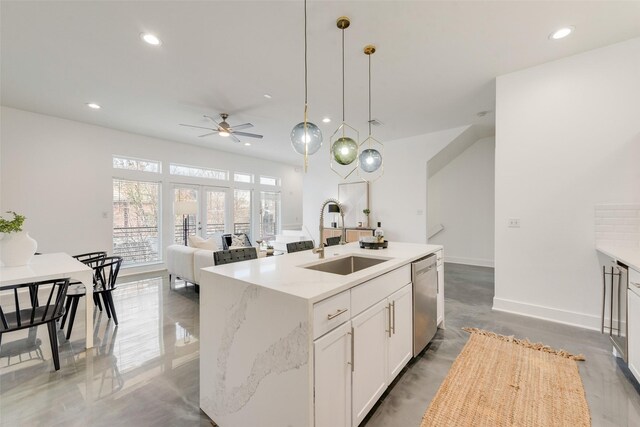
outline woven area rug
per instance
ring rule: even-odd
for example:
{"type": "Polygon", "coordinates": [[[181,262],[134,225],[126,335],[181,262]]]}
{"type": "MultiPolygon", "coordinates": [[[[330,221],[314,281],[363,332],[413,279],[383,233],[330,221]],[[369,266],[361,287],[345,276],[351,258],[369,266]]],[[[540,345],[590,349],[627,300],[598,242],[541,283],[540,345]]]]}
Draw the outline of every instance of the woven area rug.
{"type": "Polygon", "coordinates": [[[576,360],[584,360],[583,356],[555,350],[546,346],[473,328],[463,328],[472,335],[455,361],[424,416],[421,427],[487,427],[520,426],[524,427],[565,426],[578,427],[591,425],[590,414],[576,360]]]}

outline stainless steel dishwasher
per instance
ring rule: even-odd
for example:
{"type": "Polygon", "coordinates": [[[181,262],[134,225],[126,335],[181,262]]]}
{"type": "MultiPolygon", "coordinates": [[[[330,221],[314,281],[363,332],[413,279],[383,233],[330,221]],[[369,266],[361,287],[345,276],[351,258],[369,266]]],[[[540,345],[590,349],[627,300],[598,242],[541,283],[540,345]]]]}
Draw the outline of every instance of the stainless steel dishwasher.
{"type": "Polygon", "coordinates": [[[412,263],[413,305],[413,357],[417,356],[426,346],[434,336],[437,330],[437,259],[435,254],[416,261],[412,263]]]}

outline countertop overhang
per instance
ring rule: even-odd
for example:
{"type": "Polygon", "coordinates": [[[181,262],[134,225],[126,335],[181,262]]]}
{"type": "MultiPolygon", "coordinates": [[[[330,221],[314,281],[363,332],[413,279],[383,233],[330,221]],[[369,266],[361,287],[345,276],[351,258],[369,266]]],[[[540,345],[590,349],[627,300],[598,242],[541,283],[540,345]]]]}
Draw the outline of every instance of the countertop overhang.
{"type": "Polygon", "coordinates": [[[634,269],[640,271],[640,248],[636,247],[624,247],[604,245],[597,245],[596,248],[597,251],[602,253],[623,263],[629,267],[634,269]]]}
{"type": "Polygon", "coordinates": [[[378,258],[391,258],[384,262],[348,275],[342,275],[307,269],[303,267],[320,262],[319,257],[310,250],[211,267],[202,269],[206,273],[233,279],[308,300],[311,304],[326,298],[438,251],[442,249],[442,245],[433,245],[412,243],[390,242],[388,248],[379,250],[361,249],[357,242],[342,245],[325,247],[325,261],[350,255],[378,258]]]}

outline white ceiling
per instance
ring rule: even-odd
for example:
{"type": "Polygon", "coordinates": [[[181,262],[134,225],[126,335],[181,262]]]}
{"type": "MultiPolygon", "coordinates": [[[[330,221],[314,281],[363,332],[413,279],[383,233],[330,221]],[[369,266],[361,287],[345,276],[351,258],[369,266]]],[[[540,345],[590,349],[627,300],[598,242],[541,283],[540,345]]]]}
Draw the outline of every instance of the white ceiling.
{"type": "MultiPolygon", "coordinates": [[[[302,160],[290,147],[289,132],[303,117],[303,1],[168,1],[95,2],[91,1],[1,1],[1,100],[3,105],[151,136],[297,164],[302,160]],[[242,139],[254,143],[250,148],[217,135],[199,139],[200,131],[179,126],[180,122],[208,126],[202,114],[215,115],[228,111],[231,125],[251,121],[255,126],[247,131],[266,135],[262,141],[242,139]],[[157,49],[142,42],[138,35],[145,30],[160,36],[164,44],[157,49]],[[86,102],[97,102],[104,107],[97,112],[86,108],[86,102]]],[[[367,137],[367,58],[362,52],[363,46],[373,42],[379,49],[373,57],[373,116],[385,125],[373,129],[377,139],[386,141],[472,123],[493,124],[494,113],[479,119],[477,112],[495,109],[495,77],[562,57],[640,36],[640,1],[467,1],[379,1],[310,1],[308,6],[309,46],[309,97],[310,119],[322,128],[326,146],[341,117],[341,71],[340,32],[335,26],[336,17],[347,14],[353,23],[346,31],[346,120],[367,137]],[[575,33],[559,42],[547,39],[550,32],[566,24],[576,26],[575,33]],[[332,117],[333,123],[321,123],[324,116],[332,117]]]]}

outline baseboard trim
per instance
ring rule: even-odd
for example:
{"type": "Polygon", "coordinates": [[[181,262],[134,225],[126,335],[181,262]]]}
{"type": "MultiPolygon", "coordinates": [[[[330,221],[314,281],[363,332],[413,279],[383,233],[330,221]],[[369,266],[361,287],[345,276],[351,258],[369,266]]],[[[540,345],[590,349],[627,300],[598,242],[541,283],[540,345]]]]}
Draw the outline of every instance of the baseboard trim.
{"type": "Polygon", "coordinates": [[[449,263],[460,264],[485,267],[494,267],[494,261],[492,260],[481,259],[447,256],[445,253],[445,262],[449,263]]]}
{"type": "Polygon", "coordinates": [[[592,315],[547,307],[494,297],[492,310],[525,316],[581,328],[591,330],[600,331],[601,323],[600,317],[592,315]]]}

